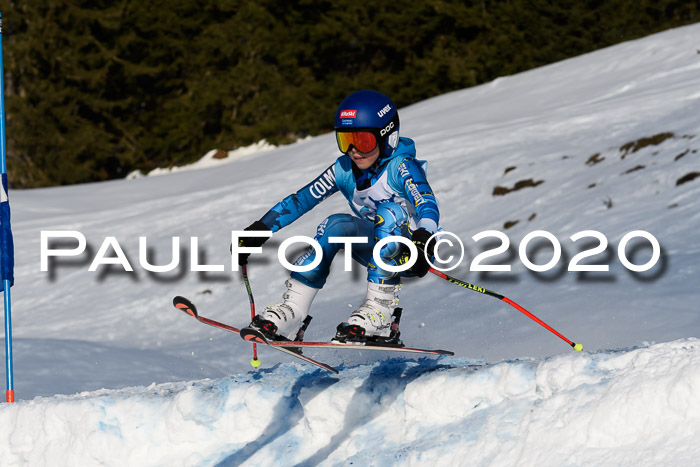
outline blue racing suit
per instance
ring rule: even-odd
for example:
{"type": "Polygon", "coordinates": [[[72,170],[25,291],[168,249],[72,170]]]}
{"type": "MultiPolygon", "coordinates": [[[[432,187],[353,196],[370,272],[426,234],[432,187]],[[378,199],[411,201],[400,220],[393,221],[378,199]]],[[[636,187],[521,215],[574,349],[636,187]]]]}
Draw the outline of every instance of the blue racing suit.
{"type": "MultiPolygon", "coordinates": [[[[400,276],[410,275],[410,272],[394,273],[378,268],[372,257],[373,246],[381,239],[391,236],[402,236],[410,239],[414,229],[423,228],[434,234],[439,228],[439,213],[437,201],[429,184],[425,172],[426,162],[417,160],[413,139],[401,137],[397,148],[391,156],[379,159],[370,169],[360,170],[347,154],[342,155],[327,169],[300,190],[281,201],[260,219],[273,233],[290,224],[330,196],[339,191],[346,197],[354,214],[332,214],[318,226],[315,238],[323,250],[322,261],[315,269],[305,272],[293,272],[291,277],[311,287],[322,288],[330,271],[330,266],[336,253],[343,247],[343,243],[329,243],[329,237],[368,237],[368,243],[356,243],[352,245],[352,258],[368,268],[368,280],[377,283],[395,284],[400,282],[400,276]]],[[[405,257],[406,249],[400,242],[389,242],[380,251],[381,260],[390,265],[399,265],[405,257]]],[[[315,259],[316,251],[311,247],[295,261],[295,265],[308,265],[315,259]]]]}

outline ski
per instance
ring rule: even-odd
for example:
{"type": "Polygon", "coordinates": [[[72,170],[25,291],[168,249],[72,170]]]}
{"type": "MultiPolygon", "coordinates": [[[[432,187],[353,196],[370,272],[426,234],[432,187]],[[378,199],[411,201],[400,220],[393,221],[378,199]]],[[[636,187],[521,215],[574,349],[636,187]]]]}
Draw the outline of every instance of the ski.
{"type": "MultiPolygon", "coordinates": [[[[196,319],[201,323],[240,335],[241,330],[237,328],[215,320],[200,316],[194,304],[186,298],[181,296],[176,296],[173,300],[173,306],[177,309],[196,319]]],[[[291,349],[285,346],[268,345],[272,348],[286,354],[293,356],[318,367],[337,374],[339,371],[331,366],[308,357],[304,355],[298,350],[291,349]]],[[[295,344],[299,344],[299,342],[289,341],[289,343],[295,344]]]]}
{"type": "Polygon", "coordinates": [[[201,323],[240,335],[246,342],[261,344],[295,357],[314,365],[337,374],[338,370],[329,365],[306,356],[301,353],[302,348],[321,348],[345,350],[349,349],[358,350],[374,350],[437,355],[454,355],[453,351],[438,349],[429,349],[406,347],[399,343],[365,342],[348,342],[344,343],[326,342],[284,341],[269,341],[258,330],[250,328],[240,329],[200,315],[192,302],[184,297],[178,296],[173,299],[173,305],[179,310],[195,318],[201,323]]]}
{"type": "MultiPolygon", "coordinates": [[[[402,352],[453,356],[455,352],[441,349],[430,349],[407,347],[385,343],[373,342],[348,342],[344,343],[324,342],[302,342],[296,347],[307,348],[324,348],[341,349],[374,350],[402,352]]],[[[289,346],[291,342],[274,342],[279,346],[289,346]]]]}
{"type": "Polygon", "coordinates": [[[348,342],[344,343],[326,342],[283,341],[270,341],[266,339],[264,335],[255,329],[249,328],[243,328],[239,333],[242,338],[249,342],[280,348],[319,348],[342,349],[391,351],[402,352],[441,355],[454,355],[453,351],[438,349],[427,349],[407,347],[397,344],[374,342],[348,342]]]}

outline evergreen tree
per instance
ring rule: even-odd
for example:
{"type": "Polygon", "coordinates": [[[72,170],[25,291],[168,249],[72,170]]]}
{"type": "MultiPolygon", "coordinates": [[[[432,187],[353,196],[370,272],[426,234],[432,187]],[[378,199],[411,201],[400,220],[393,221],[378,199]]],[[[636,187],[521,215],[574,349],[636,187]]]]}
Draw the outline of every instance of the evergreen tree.
{"type": "Polygon", "coordinates": [[[477,84],[672,27],[699,21],[700,0],[399,0],[375,3],[340,0],[152,0],[144,3],[127,0],[0,0],[5,27],[3,31],[6,95],[8,162],[13,187],[58,185],[121,178],[131,171],[191,162],[212,148],[230,149],[265,138],[274,143],[285,143],[301,137],[330,131],[335,106],[347,94],[361,88],[377,89],[390,95],[399,106],[477,84]]]}

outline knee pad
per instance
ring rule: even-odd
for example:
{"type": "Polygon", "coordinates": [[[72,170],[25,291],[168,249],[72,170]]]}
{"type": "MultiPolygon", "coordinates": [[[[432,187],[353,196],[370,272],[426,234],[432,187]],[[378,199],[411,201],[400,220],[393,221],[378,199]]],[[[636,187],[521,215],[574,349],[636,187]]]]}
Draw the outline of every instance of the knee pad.
{"type": "Polygon", "coordinates": [[[409,220],[409,216],[405,209],[401,205],[391,202],[383,203],[378,206],[375,221],[375,229],[380,228],[386,231],[393,231],[398,227],[405,225],[408,225],[409,220]]]}

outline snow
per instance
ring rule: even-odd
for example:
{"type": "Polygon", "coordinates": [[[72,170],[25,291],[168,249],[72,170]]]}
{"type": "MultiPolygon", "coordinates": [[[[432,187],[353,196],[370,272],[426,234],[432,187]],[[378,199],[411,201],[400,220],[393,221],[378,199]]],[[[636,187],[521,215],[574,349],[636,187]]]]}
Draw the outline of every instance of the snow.
{"type": "Polygon", "coordinates": [[[45,397],[3,407],[0,452],[5,465],[293,465],[482,465],[662,465],[670,461],[694,463],[700,451],[695,441],[700,435],[700,402],[695,395],[700,389],[700,340],[687,339],[635,349],[562,355],[542,360],[524,359],[490,364],[458,358],[412,360],[388,359],[342,369],[338,378],[308,366],[286,363],[268,369],[223,378],[86,392],[70,396],[45,397]]]}
{"type": "MultiPolygon", "coordinates": [[[[693,465],[698,457],[700,368],[699,344],[700,178],[679,184],[684,176],[700,171],[700,56],[697,52],[700,25],[690,25],[401,108],[401,133],[415,140],[420,158],[429,160],[428,176],[439,199],[443,226],[466,245],[465,262],[448,274],[508,296],[585,349],[580,353],[505,303],[432,277],[405,281],[401,295],[403,340],[412,346],[450,348],[456,357],[400,358],[380,352],[309,350],[305,353],[340,368],[337,376],[260,348],[262,366],[252,370],[250,347],[229,334],[195,322],[169,305],[174,294],[192,298],[203,316],[240,326],[251,318],[241,274],[233,271],[228,251],[232,230],[240,230],[331,164],[337,154],[332,133],[232,159],[216,166],[103,183],[10,192],[16,253],[16,285],[12,289],[16,404],[0,404],[0,456],[3,465],[570,465],[693,465]],[[621,263],[617,246],[626,234],[639,230],[650,232],[662,246],[659,262],[647,272],[632,272],[621,263]],[[522,239],[537,230],[550,231],[561,245],[563,255],[552,270],[533,273],[520,258],[522,239]],[[87,252],[75,257],[52,258],[47,272],[40,271],[41,231],[79,231],[86,236],[87,252]],[[598,244],[593,238],[572,241],[572,234],[596,229],[609,241],[605,249],[580,264],[608,264],[608,272],[572,272],[568,264],[577,254],[598,244]],[[469,271],[476,255],[501,244],[494,238],[477,241],[472,237],[489,229],[502,231],[510,242],[505,251],[481,263],[512,266],[509,272],[469,271]],[[108,237],[110,257],[118,244],[134,272],[112,263],[88,270],[108,237]],[[174,236],[180,265],[167,274],[146,271],[140,253],[152,264],[165,265],[172,260],[174,236]],[[533,185],[495,197],[494,188],[512,189],[532,178],[533,185]],[[194,265],[219,265],[218,271],[192,271],[194,265]],[[657,136],[635,152],[633,143],[657,136]],[[138,237],[147,237],[147,248],[141,253],[138,237]]],[[[349,209],[338,194],[270,240],[248,268],[258,308],[279,300],[287,272],[277,263],[276,248],[292,235],[311,235],[326,216],[349,209]]],[[[314,317],[305,340],[326,340],[364,296],[364,272],[345,273],[340,259],[310,312],[314,317]]],[[[623,252],[633,264],[644,264],[653,256],[650,242],[637,238],[623,252]]],[[[524,251],[539,266],[552,259],[552,246],[535,240],[524,251]]],[[[69,239],[58,246],[73,248],[79,242],[69,239]]]]}
{"type": "MultiPolygon", "coordinates": [[[[159,168],[152,170],[145,175],[154,176],[167,174],[180,171],[198,170],[200,169],[209,168],[231,163],[240,159],[256,155],[262,152],[273,150],[277,147],[271,144],[264,139],[249,146],[238,148],[234,150],[226,152],[218,150],[212,150],[208,152],[199,160],[191,164],[180,166],[176,166],[165,168],[159,168]]],[[[144,175],[139,169],[126,176],[127,179],[141,178],[144,175]]]]}

